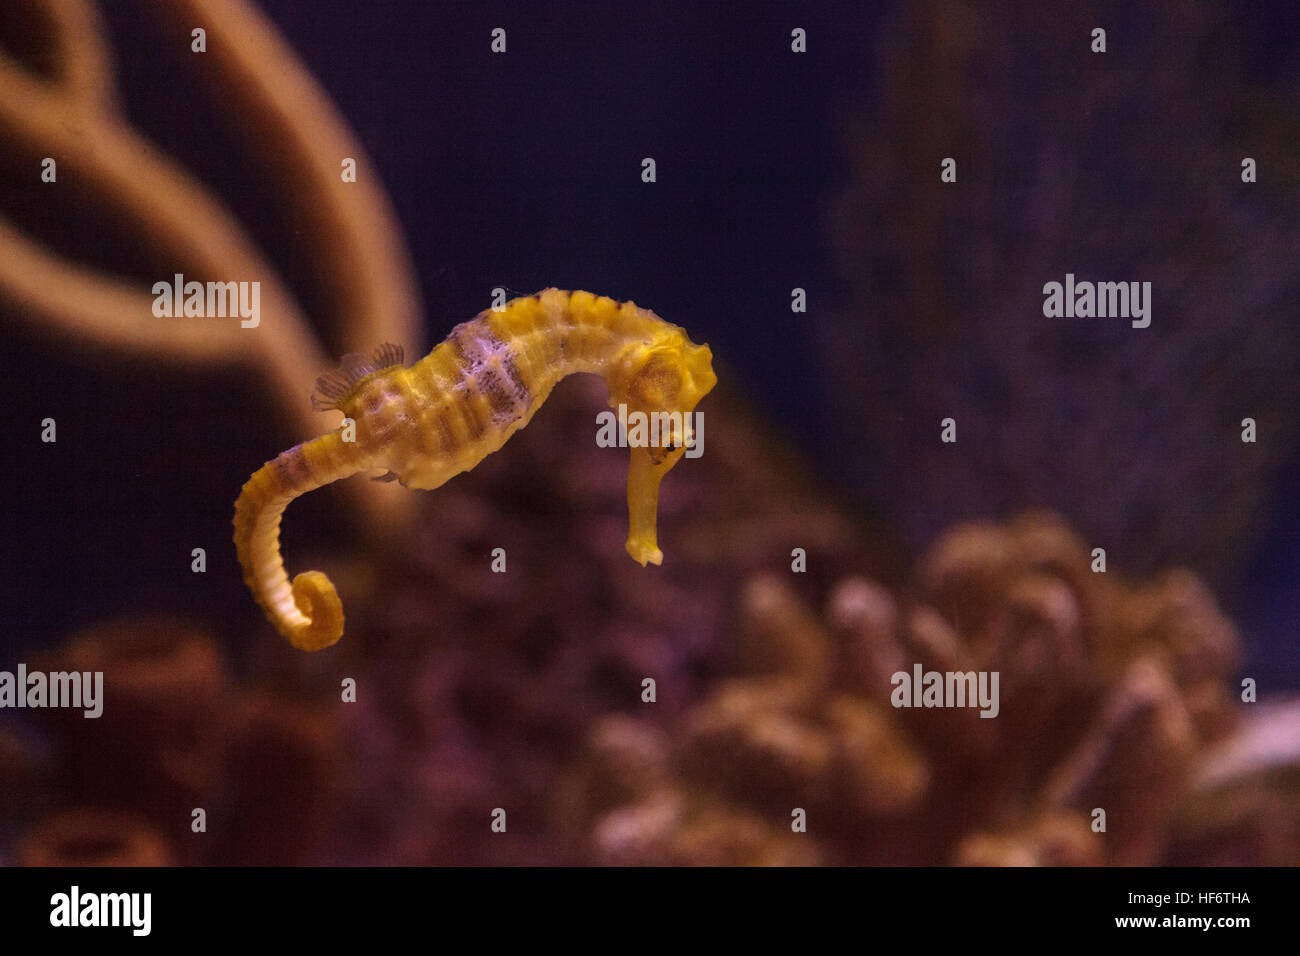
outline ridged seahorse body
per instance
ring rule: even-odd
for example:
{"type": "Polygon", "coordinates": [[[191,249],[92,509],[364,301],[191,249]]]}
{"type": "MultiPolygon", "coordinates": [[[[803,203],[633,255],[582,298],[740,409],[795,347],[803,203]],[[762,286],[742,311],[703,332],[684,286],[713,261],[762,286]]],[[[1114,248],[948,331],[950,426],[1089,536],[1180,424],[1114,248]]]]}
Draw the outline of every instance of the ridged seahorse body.
{"type": "MultiPolygon", "coordinates": [[[[410,367],[404,366],[401,347],[384,344],[370,356],[347,355],[338,371],[319,379],[313,401],[318,410],[337,409],[346,416],[344,426],[279,454],[250,477],[235,505],[234,540],[246,583],[277,629],[297,648],[315,651],[335,643],[343,634],[343,608],[332,582],[320,571],[301,572],[290,583],[279,548],[279,526],[284,509],[292,499],[327,484],[371,469],[388,468],[384,476],[415,489],[434,489],[475,466],[526,425],[560,379],[581,372],[600,374],[608,384],[611,406],[651,416],[667,413],[683,423],[716,382],[708,346],[692,344],[685,331],[643,308],[583,292],[551,289],[513,300],[455,327],[443,343],[410,367]],[[350,418],[355,435],[344,431],[350,418]]],[[[673,432],[654,446],[631,446],[627,488],[630,527],[626,550],[642,565],[663,560],[655,538],[659,481],[681,458],[690,435],[673,432]]]]}

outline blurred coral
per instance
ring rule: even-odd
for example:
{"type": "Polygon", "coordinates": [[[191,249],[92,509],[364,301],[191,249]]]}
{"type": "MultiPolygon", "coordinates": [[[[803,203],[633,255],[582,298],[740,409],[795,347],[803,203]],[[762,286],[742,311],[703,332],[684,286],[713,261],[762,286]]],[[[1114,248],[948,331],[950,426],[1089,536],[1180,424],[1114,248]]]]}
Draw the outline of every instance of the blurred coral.
{"type": "MultiPolygon", "coordinates": [[[[754,829],[752,813],[705,814],[648,785],[665,774],[655,763],[666,745],[655,725],[671,728],[714,683],[751,653],[734,635],[735,596],[749,576],[788,568],[792,547],[805,547],[818,573],[840,573],[854,565],[888,577],[889,568],[866,537],[764,437],[764,430],[724,388],[712,399],[711,420],[705,455],[678,468],[661,502],[661,539],[670,558],[650,571],[628,563],[621,545],[626,522],[623,455],[570,437],[593,428],[605,401],[600,381],[579,379],[561,384],[528,430],[512,438],[507,450],[427,499],[425,512],[397,548],[378,555],[372,573],[387,584],[373,599],[354,604],[349,626],[358,637],[345,666],[369,673],[349,721],[368,753],[351,819],[381,824],[372,845],[351,848],[363,858],[418,863],[513,862],[589,862],[583,822],[618,799],[646,798],[652,818],[680,817],[683,826],[716,835],[725,820],[746,820],[749,835],[731,848],[751,859],[805,858],[786,829],[754,829]],[[498,806],[508,813],[509,837],[489,832],[489,813],[498,806]],[[635,767],[603,764],[600,753],[636,753],[635,767]],[[505,548],[508,572],[491,572],[491,551],[505,548]],[[654,704],[641,699],[646,677],[657,682],[654,704]],[[629,736],[618,728],[655,719],[629,736]],[[588,735],[595,732],[596,754],[587,754],[588,735]]],[[[677,835],[654,850],[663,860],[683,861],[690,851],[677,835]]],[[[268,649],[267,655],[289,667],[307,667],[268,649]]],[[[710,853],[723,853],[730,844],[721,839],[710,853]]]]}
{"type": "Polygon", "coordinates": [[[845,863],[1080,864],[1153,864],[1165,858],[1176,804],[1188,793],[1199,753],[1232,730],[1236,715],[1225,682],[1235,662],[1236,633],[1194,577],[1177,571],[1149,585],[1131,585],[1089,570],[1090,555],[1071,531],[1051,516],[1032,514],[1009,526],[961,525],[938,540],[921,561],[915,590],[900,608],[885,590],[863,578],[845,578],[831,591],[824,623],[779,577],[752,578],[742,593],[738,637],[748,663],[745,677],[723,683],[671,725],[652,731],[625,722],[597,727],[587,774],[600,798],[592,803],[592,850],[605,862],[659,862],[702,815],[735,820],[736,840],[715,842],[693,862],[760,862],[747,837],[751,818],[772,830],[796,808],[805,808],[809,825],[800,860],[845,863]],[[915,663],[930,671],[998,671],[1001,711],[991,720],[970,709],[894,709],[889,675],[915,663]],[[638,779],[639,796],[600,783],[623,777],[638,779]],[[1104,835],[1090,830],[1093,808],[1107,811],[1104,835]],[[645,740],[659,741],[647,761],[645,740]]]}
{"type": "Polygon", "coordinates": [[[150,616],[106,623],[75,635],[64,647],[36,661],[36,666],[49,671],[103,672],[103,715],[87,720],[80,710],[51,709],[39,712],[61,742],[60,791],[73,803],[122,809],[148,816],[164,834],[177,838],[189,831],[190,812],[213,784],[230,691],[224,655],[209,635],[172,618],[150,616]]]}
{"type": "Polygon", "coordinates": [[[165,840],[149,827],[130,815],[87,809],[73,809],[56,814],[30,830],[20,839],[14,861],[21,866],[54,866],[73,867],[96,866],[165,866],[173,862],[165,840]]]}
{"type": "MultiPolygon", "coordinates": [[[[124,846],[103,850],[114,855],[141,852],[135,824],[120,821],[148,821],[148,853],[158,850],[179,863],[287,864],[313,862],[338,818],[344,784],[341,725],[336,711],[290,694],[247,687],[232,680],[224,653],[210,635],[182,621],[160,616],[139,616],[106,623],[73,636],[63,647],[39,659],[36,666],[51,671],[101,672],[104,676],[102,716],[87,720],[81,710],[47,709],[38,713],[51,730],[57,756],[57,801],[75,808],[51,830],[38,828],[25,844],[32,853],[59,853],[64,841],[87,840],[87,845],[110,841],[114,821],[121,823],[124,846]],[[196,831],[194,810],[203,810],[203,827],[196,831]]],[[[19,819],[33,816],[38,807],[28,799],[4,809],[19,819]]]]}
{"type": "Polygon", "coordinates": [[[263,692],[251,692],[237,699],[209,817],[210,830],[219,830],[209,861],[245,865],[280,865],[313,862],[339,816],[346,780],[343,776],[342,743],[337,710],[326,705],[310,704],[263,692]]]}
{"type": "Polygon", "coordinates": [[[1176,865],[1242,865],[1295,866],[1300,859],[1300,701],[1255,705],[1246,732],[1221,741],[1204,757],[1191,788],[1180,797],[1174,824],[1173,846],[1168,861],[1176,865]]]}
{"type": "Polygon", "coordinates": [[[0,820],[7,818],[26,802],[32,799],[36,772],[35,759],[26,741],[0,725],[0,820]]]}
{"type": "MultiPolygon", "coordinates": [[[[1239,637],[1195,575],[1175,569],[1140,584],[1091,570],[1091,551],[1061,519],[1032,512],[1009,524],[973,523],[952,527],[907,572],[762,436],[762,428],[725,389],[712,409],[707,454],[679,469],[680,480],[664,493],[661,534],[672,558],[650,571],[629,563],[622,548],[624,462],[614,450],[556,439],[593,427],[604,398],[599,381],[562,384],[531,427],[498,456],[423,503],[421,515],[390,548],[339,568],[358,596],[348,623],[357,640],[325,655],[302,655],[260,633],[245,667],[259,676],[255,687],[233,678],[213,637],[175,620],[136,617],[73,637],[48,666],[105,669],[105,716],[97,721],[50,712],[66,801],[127,811],[151,821],[178,861],[454,864],[1140,864],[1219,857],[1223,831],[1261,833],[1271,808],[1286,818],[1287,790],[1272,784],[1253,806],[1221,803],[1223,816],[1195,818],[1205,756],[1242,741],[1231,678],[1239,637]],[[991,720],[968,708],[895,709],[891,676],[918,663],[926,670],[999,672],[1000,712],[991,720]],[[207,808],[207,833],[190,833],[190,807],[207,808]],[[808,573],[791,572],[791,550],[807,549],[808,573]],[[340,680],[356,679],[356,703],[339,700],[340,680]],[[1093,808],[1106,810],[1106,833],[1091,831],[1093,808]],[[491,571],[495,547],[506,549],[507,572],[491,571]],[[506,810],[507,832],[490,829],[495,809],[506,810]],[[804,811],[807,833],[791,827],[804,811]]],[[[1276,862],[1294,851],[1255,839],[1236,852],[1276,862]]],[[[1276,773],[1297,764],[1282,754],[1276,773]]],[[[30,819],[31,805],[6,812],[30,819]]]]}

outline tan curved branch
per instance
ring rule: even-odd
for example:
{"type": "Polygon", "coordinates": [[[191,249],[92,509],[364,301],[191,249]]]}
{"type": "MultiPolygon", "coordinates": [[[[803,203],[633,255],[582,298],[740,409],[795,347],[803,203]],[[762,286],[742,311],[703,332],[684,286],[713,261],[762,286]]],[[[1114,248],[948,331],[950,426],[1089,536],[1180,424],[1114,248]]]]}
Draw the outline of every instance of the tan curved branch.
{"type": "Polygon", "coordinates": [[[207,33],[207,52],[199,61],[199,69],[209,72],[231,111],[241,117],[243,131],[260,153],[275,153],[267,172],[279,179],[281,197],[319,220],[325,228],[308,232],[301,239],[335,291],[340,313],[349,317],[342,336],[349,351],[368,351],[381,341],[402,342],[413,355],[423,352],[421,312],[415,277],[398,221],[368,157],[321,86],[304,67],[267,17],[254,5],[240,0],[151,0],[186,37],[193,26],[203,26],[207,33]],[[356,182],[341,181],[342,159],[355,158],[358,169],[356,182]]]}
{"type": "MultiPolygon", "coordinates": [[[[60,181],[72,181],[121,218],[154,253],[194,279],[258,280],[261,287],[261,322],[250,330],[238,324],[156,318],[149,289],[64,259],[0,217],[0,296],[15,314],[37,326],[98,346],[136,351],[182,363],[236,363],[254,366],[263,376],[295,431],[317,433],[321,424],[307,402],[311,381],[332,364],[285,284],[225,206],[187,172],[145,141],[117,111],[102,28],[94,8],[81,0],[44,0],[45,11],[54,27],[55,83],[32,76],[0,52],[0,137],[20,154],[57,157],[60,181]]],[[[324,96],[263,17],[238,0],[175,4],[201,17],[214,42],[228,52],[214,57],[219,82],[234,84],[238,116],[256,116],[256,135],[264,140],[280,129],[290,158],[282,175],[298,185],[287,190],[293,202],[322,210],[324,227],[311,237],[312,254],[334,280],[331,297],[348,317],[347,342],[406,341],[418,347],[418,299],[396,222],[376,181],[333,185],[341,155],[365,158],[324,96]]],[[[409,511],[410,502],[389,489],[353,484],[351,490],[371,526],[388,527],[409,511]]]]}

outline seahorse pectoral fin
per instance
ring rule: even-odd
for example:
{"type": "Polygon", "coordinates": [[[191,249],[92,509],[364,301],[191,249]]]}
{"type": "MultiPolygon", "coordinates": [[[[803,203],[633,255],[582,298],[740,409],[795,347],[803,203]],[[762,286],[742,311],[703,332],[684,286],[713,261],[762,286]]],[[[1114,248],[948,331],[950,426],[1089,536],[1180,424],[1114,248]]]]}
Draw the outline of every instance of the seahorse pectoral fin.
{"type": "Polygon", "coordinates": [[[312,408],[318,411],[343,410],[362,382],[377,374],[404,365],[404,349],[399,345],[384,342],[370,354],[352,353],[343,356],[337,369],[333,370],[318,378],[316,390],[311,397],[312,408]]]}
{"type": "Polygon", "coordinates": [[[634,445],[630,450],[627,490],[629,514],[629,536],[625,546],[629,555],[641,565],[662,563],[663,555],[657,544],[656,528],[659,488],[662,478],[680,459],[682,452],[680,448],[665,455],[663,450],[634,445]]]}

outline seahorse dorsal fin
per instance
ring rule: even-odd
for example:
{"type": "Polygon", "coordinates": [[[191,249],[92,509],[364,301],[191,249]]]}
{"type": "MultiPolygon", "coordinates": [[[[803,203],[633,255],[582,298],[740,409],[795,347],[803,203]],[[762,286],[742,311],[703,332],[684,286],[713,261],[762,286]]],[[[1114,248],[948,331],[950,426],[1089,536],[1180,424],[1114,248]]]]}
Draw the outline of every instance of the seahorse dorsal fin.
{"type": "Polygon", "coordinates": [[[369,355],[362,353],[349,353],[343,356],[338,367],[317,379],[316,390],[311,397],[313,408],[319,411],[340,409],[354,393],[361,382],[373,375],[404,364],[404,350],[402,346],[384,342],[369,355]]]}

